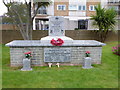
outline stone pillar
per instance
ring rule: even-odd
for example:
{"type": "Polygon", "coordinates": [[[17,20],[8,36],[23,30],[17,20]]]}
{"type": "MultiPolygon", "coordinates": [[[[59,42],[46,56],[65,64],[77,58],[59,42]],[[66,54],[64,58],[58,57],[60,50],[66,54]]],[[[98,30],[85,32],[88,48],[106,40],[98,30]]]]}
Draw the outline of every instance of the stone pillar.
{"type": "Polygon", "coordinates": [[[91,63],[91,57],[84,57],[83,66],[82,68],[87,69],[92,68],[91,63]]]}
{"type": "Polygon", "coordinates": [[[22,67],[21,71],[31,71],[32,70],[30,61],[32,61],[30,59],[26,58],[24,59],[23,60],[23,69],[22,67]]]}
{"type": "Polygon", "coordinates": [[[38,23],[39,25],[39,30],[41,30],[41,23],[40,19],[38,23]]]}
{"type": "Polygon", "coordinates": [[[43,30],[45,30],[45,21],[43,21],[43,30]]]}
{"type": "Polygon", "coordinates": [[[33,24],[33,30],[36,30],[36,26],[35,19],[34,17],[33,24]]]}

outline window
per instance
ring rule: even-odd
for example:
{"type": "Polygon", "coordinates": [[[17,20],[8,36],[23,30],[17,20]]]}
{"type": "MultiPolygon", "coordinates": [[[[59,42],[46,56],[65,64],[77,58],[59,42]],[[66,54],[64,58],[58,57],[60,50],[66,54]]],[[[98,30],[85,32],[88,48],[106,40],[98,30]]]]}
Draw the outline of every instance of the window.
{"type": "Polygon", "coordinates": [[[117,6],[108,6],[108,8],[114,8],[117,12],[119,9],[119,7],[117,6]]]}
{"type": "Polygon", "coordinates": [[[119,0],[108,0],[108,3],[119,3],[119,0]]]}
{"type": "Polygon", "coordinates": [[[90,5],[89,8],[90,11],[95,11],[95,5],[90,5]]]}
{"type": "Polygon", "coordinates": [[[47,12],[46,7],[43,6],[38,9],[38,14],[47,14],[47,12]]]}
{"type": "Polygon", "coordinates": [[[82,10],[82,8],[83,7],[79,6],[79,10],[82,10]]]}
{"type": "Polygon", "coordinates": [[[66,5],[57,5],[57,10],[66,10],[66,5]]]}
{"type": "Polygon", "coordinates": [[[69,10],[77,10],[77,5],[69,5],[69,10]]]}
{"type": "Polygon", "coordinates": [[[86,10],[86,6],[81,6],[81,5],[77,8],[80,10],[86,10]]]}
{"type": "Polygon", "coordinates": [[[86,8],[87,7],[83,6],[83,10],[86,10],[86,8]]]}

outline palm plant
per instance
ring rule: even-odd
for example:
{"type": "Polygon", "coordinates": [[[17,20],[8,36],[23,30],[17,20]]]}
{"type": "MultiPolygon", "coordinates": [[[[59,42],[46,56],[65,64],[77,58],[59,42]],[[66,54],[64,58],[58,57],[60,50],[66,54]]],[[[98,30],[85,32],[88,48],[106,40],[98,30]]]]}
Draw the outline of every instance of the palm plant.
{"type": "Polygon", "coordinates": [[[92,16],[91,20],[94,20],[93,25],[94,26],[98,26],[96,27],[100,30],[95,30],[95,33],[96,31],[99,37],[99,40],[102,42],[104,42],[107,36],[109,30],[114,30],[114,27],[116,23],[116,19],[115,18],[117,14],[116,13],[114,9],[112,8],[108,9],[102,8],[100,4],[96,7],[95,6],[96,14],[97,15],[92,15],[91,18],[92,16]]]}

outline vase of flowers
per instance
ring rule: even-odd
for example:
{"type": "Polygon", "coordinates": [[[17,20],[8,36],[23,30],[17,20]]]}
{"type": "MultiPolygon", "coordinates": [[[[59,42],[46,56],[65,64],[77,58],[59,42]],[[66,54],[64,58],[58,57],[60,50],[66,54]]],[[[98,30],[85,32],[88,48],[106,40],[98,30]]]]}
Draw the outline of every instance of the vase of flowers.
{"type": "Polygon", "coordinates": [[[25,53],[25,58],[31,59],[30,58],[32,57],[31,52],[25,52],[24,55],[25,53]]]}
{"type": "Polygon", "coordinates": [[[86,57],[90,57],[90,51],[86,51],[85,55],[86,57]]]}
{"type": "Polygon", "coordinates": [[[86,51],[85,54],[85,56],[83,62],[83,67],[81,68],[87,69],[92,68],[91,64],[91,60],[92,60],[90,56],[90,51],[86,51]]]}

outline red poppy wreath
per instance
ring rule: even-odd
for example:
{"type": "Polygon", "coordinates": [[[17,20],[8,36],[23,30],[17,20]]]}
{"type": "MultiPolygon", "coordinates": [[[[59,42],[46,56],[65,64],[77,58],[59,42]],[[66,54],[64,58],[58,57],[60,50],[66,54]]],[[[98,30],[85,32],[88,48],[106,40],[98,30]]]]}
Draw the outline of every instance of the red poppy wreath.
{"type": "Polygon", "coordinates": [[[55,46],[60,46],[65,42],[60,38],[59,38],[56,40],[52,39],[50,43],[55,46]]]}

